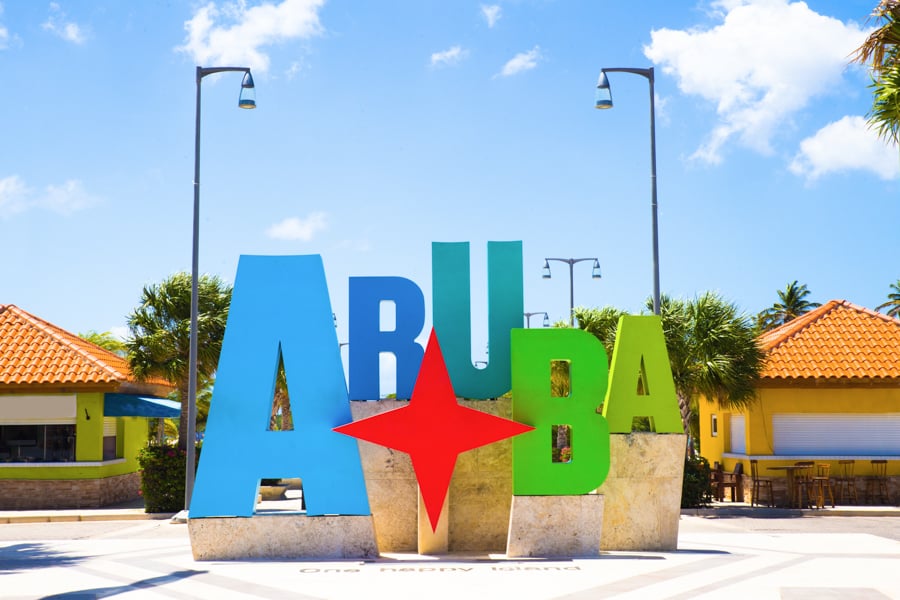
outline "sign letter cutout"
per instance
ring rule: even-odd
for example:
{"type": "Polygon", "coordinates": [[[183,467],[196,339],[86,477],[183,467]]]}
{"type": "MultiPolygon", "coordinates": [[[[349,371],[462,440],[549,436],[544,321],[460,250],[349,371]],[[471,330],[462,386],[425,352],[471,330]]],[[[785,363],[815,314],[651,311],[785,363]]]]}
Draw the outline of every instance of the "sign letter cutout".
{"type": "Polygon", "coordinates": [[[631,433],[633,417],[650,417],[652,429],[657,433],[684,433],[660,316],[622,316],[619,321],[611,366],[611,375],[603,412],[612,433],[631,433]]]}
{"type": "Polygon", "coordinates": [[[576,495],[585,494],[599,487],[607,477],[610,467],[610,446],[609,429],[605,418],[596,412],[606,390],[608,370],[606,353],[601,343],[591,334],[579,329],[515,329],[511,331],[512,368],[513,420],[534,426],[535,430],[513,438],[513,495],[576,495]],[[570,426],[572,459],[570,463],[552,463],[552,425],[566,425],[570,426]],[[551,397],[551,361],[569,361],[570,394],[566,397],[551,397]]]}
{"type": "Polygon", "coordinates": [[[240,258],[195,487],[189,517],[252,516],[260,478],[302,477],[308,515],[370,515],[360,458],[356,441],[331,430],[352,420],[347,392],[321,256],[244,256],[240,258]],[[295,426],[293,431],[268,431],[280,351],[283,359],[295,426]]]}
{"type": "Polygon", "coordinates": [[[490,350],[486,369],[475,369],[472,360],[469,242],[447,243],[433,242],[432,250],[433,323],[442,347],[445,361],[457,395],[464,398],[483,399],[499,397],[510,390],[510,362],[509,329],[523,327],[523,288],[522,243],[518,242],[488,242],[488,341],[490,350]]]}
{"type": "Polygon", "coordinates": [[[423,347],[414,340],[423,330],[425,315],[424,297],[420,288],[411,280],[399,277],[354,277],[349,279],[350,315],[349,373],[350,385],[350,399],[355,400],[375,400],[380,398],[379,353],[384,352],[394,353],[396,361],[396,394],[398,399],[410,399],[424,354],[423,347]],[[380,331],[380,305],[382,301],[393,301],[395,308],[395,327],[393,331],[380,331]]]}

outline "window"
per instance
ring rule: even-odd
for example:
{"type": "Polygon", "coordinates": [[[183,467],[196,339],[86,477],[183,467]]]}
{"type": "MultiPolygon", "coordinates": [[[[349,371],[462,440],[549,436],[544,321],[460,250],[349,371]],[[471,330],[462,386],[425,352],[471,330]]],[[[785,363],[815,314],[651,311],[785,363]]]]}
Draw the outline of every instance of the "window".
{"type": "Polygon", "coordinates": [[[70,462],[75,460],[75,424],[52,424],[50,425],[0,425],[0,462],[70,462]]]}
{"type": "Polygon", "coordinates": [[[717,437],[718,433],[718,420],[716,414],[711,414],[711,437],[717,437]]]}
{"type": "Polygon", "coordinates": [[[105,417],[104,419],[103,438],[103,452],[102,459],[105,461],[117,458],[117,424],[115,418],[105,417]]]}
{"type": "Polygon", "coordinates": [[[732,414],[730,417],[730,452],[738,454],[746,454],[745,422],[745,416],[732,414]]]}

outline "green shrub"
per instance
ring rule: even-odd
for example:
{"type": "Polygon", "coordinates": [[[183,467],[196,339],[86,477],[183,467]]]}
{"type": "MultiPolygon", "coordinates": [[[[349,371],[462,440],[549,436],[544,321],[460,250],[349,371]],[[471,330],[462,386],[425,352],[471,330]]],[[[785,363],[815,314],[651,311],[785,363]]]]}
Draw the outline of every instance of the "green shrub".
{"type": "MultiPolygon", "coordinates": [[[[141,493],[144,499],[145,511],[149,513],[174,513],[179,511],[184,507],[185,491],[185,480],[186,452],[170,446],[160,445],[150,445],[142,450],[138,457],[142,477],[141,486],[141,493]]],[[[198,448],[194,457],[199,460],[200,449],[198,448]]]]}
{"type": "Polygon", "coordinates": [[[686,459],[684,469],[681,504],[681,508],[703,507],[712,501],[712,489],[710,481],[710,467],[708,461],[703,457],[698,455],[686,459]]]}

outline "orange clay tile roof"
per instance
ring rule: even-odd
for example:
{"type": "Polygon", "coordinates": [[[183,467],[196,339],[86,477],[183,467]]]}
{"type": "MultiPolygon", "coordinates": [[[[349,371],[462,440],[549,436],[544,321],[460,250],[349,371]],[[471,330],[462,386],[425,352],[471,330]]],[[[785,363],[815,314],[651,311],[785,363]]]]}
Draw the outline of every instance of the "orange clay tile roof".
{"type": "Polygon", "coordinates": [[[762,376],[762,381],[785,380],[799,380],[862,381],[900,379],[900,320],[878,313],[843,300],[834,300],[760,336],[759,340],[767,355],[767,361],[762,376]]]}
{"type": "MultiPolygon", "coordinates": [[[[61,385],[109,387],[112,391],[124,384],[132,384],[135,380],[125,359],[41,319],[13,305],[0,305],[0,390],[7,386],[61,385]]],[[[154,378],[143,383],[152,386],[172,387],[164,380],[154,378]]]]}

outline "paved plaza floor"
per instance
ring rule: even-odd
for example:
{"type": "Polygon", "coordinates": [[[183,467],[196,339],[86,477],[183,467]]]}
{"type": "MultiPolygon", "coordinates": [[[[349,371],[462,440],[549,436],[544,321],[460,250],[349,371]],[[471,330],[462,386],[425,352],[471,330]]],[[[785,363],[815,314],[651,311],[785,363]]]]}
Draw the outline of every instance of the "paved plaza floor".
{"type": "Polygon", "coordinates": [[[377,560],[196,562],[192,559],[186,526],[165,520],[101,520],[0,523],[0,598],[11,600],[39,598],[91,599],[95,598],[200,599],[260,598],[313,600],[330,599],[530,599],[685,598],[782,598],[792,600],[843,598],[869,600],[900,597],[900,518],[893,516],[853,516],[770,518],[735,516],[686,515],[681,518],[677,552],[608,552],[599,557],[558,560],[514,560],[495,555],[426,557],[414,555],[387,555],[377,560]]]}

